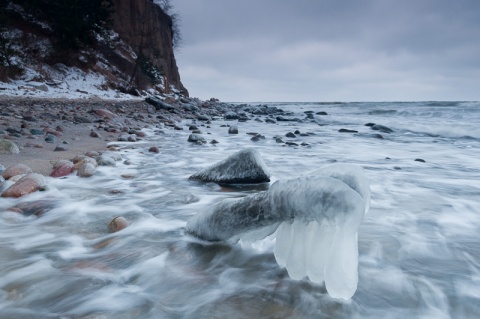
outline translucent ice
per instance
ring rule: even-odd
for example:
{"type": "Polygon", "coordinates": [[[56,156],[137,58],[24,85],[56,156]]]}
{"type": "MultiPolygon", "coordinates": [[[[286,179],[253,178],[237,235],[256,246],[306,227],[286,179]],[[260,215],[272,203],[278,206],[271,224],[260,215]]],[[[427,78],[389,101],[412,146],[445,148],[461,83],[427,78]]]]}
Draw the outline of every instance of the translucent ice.
{"type": "Polygon", "coordinates": [[[313,282],[325,282],[328,293],[335,298],[350,299],[356,291],[358,280],[358,255],[357,230],[370,203],[370,189],[368,181],[361,168],[353,165],[345,164],[334,164],[319,169],[309,176],[295,179],[275,182],[269,190],[239,199],[227,199],[192,218],[187,224],[187,231],[205,240],[216,241],[220,240],[234,242],[241,238],[253,240],[263,238],[275,232],[276,241],[274,254],[279,265],[285,266],[291,279],[301,279],[307,276],[313,282]]]}

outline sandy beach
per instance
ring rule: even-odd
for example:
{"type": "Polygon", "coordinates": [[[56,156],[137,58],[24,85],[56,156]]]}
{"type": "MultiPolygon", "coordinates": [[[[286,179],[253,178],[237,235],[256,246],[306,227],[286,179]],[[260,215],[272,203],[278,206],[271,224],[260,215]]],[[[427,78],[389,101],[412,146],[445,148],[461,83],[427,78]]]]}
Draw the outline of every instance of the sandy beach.
{"type": "Polygon", "coordinates": [[[0,162],[5,168],[18,163],[24,164],[30,167],[34,173],[49,175],[55,162],[61,159],[70,160],[78,155],[82,155],[89,151],[95,151],[99,152],[107,150],[108,143],[117,141],[121,131],[134,130],[140,131],[143,127],[159,123],[155,108],[142,100],[109,100],[87,99],[80,100],[60,99],[0,97],[0,139],[13,141],[18,147],[20,152],[16,154],[0,153],[0,162]],[[53,141],[48,142],[44,140],[50,134],[46,132],[52,132],[53,141]],[[96,132],[99,137],[92,137],[91,132],[96,132]],[[106,132],[105,127],[110,128],[106,132]]]}

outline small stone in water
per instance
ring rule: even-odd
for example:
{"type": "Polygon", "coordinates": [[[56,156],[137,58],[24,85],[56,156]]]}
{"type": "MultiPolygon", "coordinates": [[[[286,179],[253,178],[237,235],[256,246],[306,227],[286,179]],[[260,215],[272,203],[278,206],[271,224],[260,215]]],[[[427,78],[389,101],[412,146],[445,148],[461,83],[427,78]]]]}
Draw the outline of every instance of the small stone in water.
{"type": "Polygon", "coordinates": [[[108,225],[109,232],[116,232],[121,230],[127,227],[128,226],[128,222],[124,217],[118,216],[114,218],[113,218],[111,222],[108,225]]]}
{"type": "Polygon", "coordinates": [[[153,146],[149,148],[149,152],[155,153],[159,153],[159,148],[157,146],[153,146]]]}

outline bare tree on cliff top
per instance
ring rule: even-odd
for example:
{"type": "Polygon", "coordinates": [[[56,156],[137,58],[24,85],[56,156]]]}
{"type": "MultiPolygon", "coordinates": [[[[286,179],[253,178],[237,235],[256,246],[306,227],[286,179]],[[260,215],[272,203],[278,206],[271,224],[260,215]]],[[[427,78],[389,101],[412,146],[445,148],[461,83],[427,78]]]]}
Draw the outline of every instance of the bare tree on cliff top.
{"type": "Polygon", "coordinates": [[[183,42],[183,38],[181,32],[181,17],[179,13],[174,11],[174,8],[172,4],[171,0],[149,0],[156,4],[171,18],[172,22],[172,42],[174,50],[178,50],[182,46],[183,42]]]}

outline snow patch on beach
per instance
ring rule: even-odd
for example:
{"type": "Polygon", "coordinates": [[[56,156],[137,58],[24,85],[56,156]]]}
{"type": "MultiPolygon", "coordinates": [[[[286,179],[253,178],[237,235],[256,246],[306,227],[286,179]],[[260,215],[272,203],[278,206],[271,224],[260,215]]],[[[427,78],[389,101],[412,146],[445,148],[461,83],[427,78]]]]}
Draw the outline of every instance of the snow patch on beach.
{"type": "Polygon", "coordinates": [[[9,82],[4,82],[0,83],[0,93],[11,96],[28,97],[62,98],[77,99],[97,98],[108,99],[143,99],[143,97],[136,97],[129,94],[125,94],[107,87],[105,78],[103,75],[89,71],[85,72],[76,67],[68,67],[64,65],[57,65],[54,67],[45,66],[43,71],[49,74],[53,80],[44,82],[38,82],[34,80],[38,73],[33,68],[27,68],[22,79],[9,82]]]}

